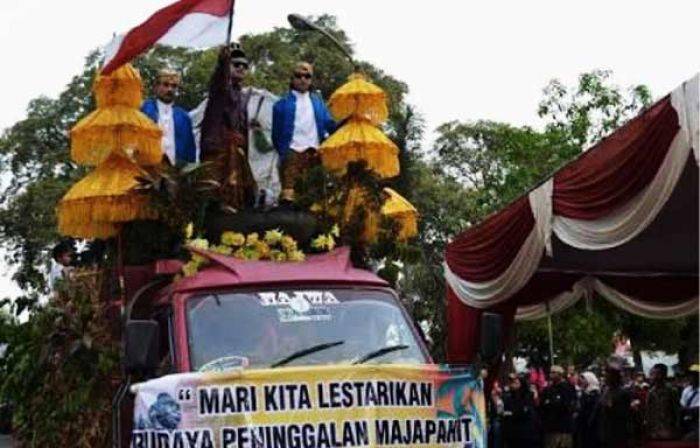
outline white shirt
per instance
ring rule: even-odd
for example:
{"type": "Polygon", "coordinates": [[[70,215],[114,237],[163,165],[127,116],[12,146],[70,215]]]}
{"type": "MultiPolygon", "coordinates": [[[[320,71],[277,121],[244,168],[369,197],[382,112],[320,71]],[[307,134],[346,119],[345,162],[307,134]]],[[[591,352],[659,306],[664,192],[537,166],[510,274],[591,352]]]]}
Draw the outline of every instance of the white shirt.
{"type": "Polygon", "coordinates": [[[681,396],[680,403],[682,407],[699,407],[700,403],[700,393],[697,388],[693,388],[692,385],[687,385],[684,389],[681,396]]]}
{"type": "Polygon", "coordinates": [[[58,281],[63,280],[66,278],[71,269],[71,268],[63,265],[59,263],[52,259],[51,269],[50,269],[48,282],[51,290],[55,290],[57,285],[58,281]]]}
{"type": "Polygon", "coordinates": [[[175,134],[173,112],[173,108],[172,104],[167,104],[157,99],[158,115],[158,124],[162,132],[162,139],[161,144],[164,155],[166,155],[172,164],[175,165],[176,161],[175,134]]]}
{"type": "Polygon", "coordinates": [[[309,92],[302,93],[292,90],[296,98],[296,107],[294,123],[294,128],[290,148],[297,152],[302,152],[309,148],[318,148],[320,143],[316,123],[314,111],[309,92]]]}

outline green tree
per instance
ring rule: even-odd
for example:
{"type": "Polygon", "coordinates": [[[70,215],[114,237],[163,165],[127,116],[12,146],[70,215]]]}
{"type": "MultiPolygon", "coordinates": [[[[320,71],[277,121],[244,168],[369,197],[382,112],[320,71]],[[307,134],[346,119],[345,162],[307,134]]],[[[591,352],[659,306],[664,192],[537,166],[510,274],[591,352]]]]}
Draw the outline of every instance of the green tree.
{"type": "MultiPolygon", "coordinates": [[[[57,201],[74,182],[85,174],[86,170],[70,161],[68,131],[81,118],[95,108],[91,92],[92,83],[100,63],[100,53],[94,52],[88,56],[82,73],[74,77],[57,99],[41,97],[30,102],[26,118],[5,130],[0,138],[0,172],[10,179],[9,185],[0,192],[0,242],[16,272],[14,279],[25,292],[28,304],[45,290],[44,272],[48,262],[50,248],[58,239],[54,209],[57,201]]],[[[312,61],[316,67],[315,87],[326,97],[347,78],[353,68],[332,44],[315,33],[300,33],[287,28],[277,28],[271,32],[241,36],[241,42],[251,61],[249,84],[268,89],[277,94],[283,94],[288,88],[289,77],[294,63],[300,60],[312,61]]],[[[185,108],[195,108],[206,96],[209,80],[216,62],[218,50],[196,51],[159,47],[134,61],[144,80],[145,95],[149,94],[158,70],[166,65],[184,74],[178,101],[185,108]]],[[[360,61],[361,68],[379,85],[388,92],[392,112],[406,107],[404,101],[408,86],[369,63],[360,61]]],[[[334,17],[324,15],[315,19],[315,23],[328,29],[350,48],[348,37],[338,27],[334,17]]]]}
{"type": "MultiPolygon", "coordinates": [[[[501,123],[481,121],[463,123],[449,122],[439,127],[435,148],[435,155],[442,170],[460,182],[473,197],[473,209],[466,215],[472,224],[524,194],[588,147],[606,136],[651,103],[651,94],[646,86],[634,86],[624,89],[612,83],[610,72],[598,70],[580,75],[577,85],[569,87],[557,80],[551,81],[544,90],[538,113],[546,121],[543,131],[501,123]]],[[[600,298],[591,312],[581,315],[581,306],[553,317],[556,340],[556,352],[560,359],[580,363],[591,362],[595,356],[610,353],[612,332],[619,328],[632,338],[633,346],[639,350],[677,350],[681,344],[680,333],[694,330],[689,320],[653,321],[630,315],[609,305],[600,298]]],[[[547,330],[545,321],[519,323],[518,334],[521,348],[528,352],[548,353],[547,330]]]]}

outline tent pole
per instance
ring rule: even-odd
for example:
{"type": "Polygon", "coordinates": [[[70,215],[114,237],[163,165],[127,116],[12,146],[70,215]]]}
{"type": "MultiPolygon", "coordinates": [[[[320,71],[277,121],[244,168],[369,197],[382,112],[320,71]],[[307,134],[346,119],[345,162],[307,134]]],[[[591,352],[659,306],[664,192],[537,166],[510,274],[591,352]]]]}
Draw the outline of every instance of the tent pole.
{"type": "Polygon", "coordinates": [[[549,349],[550,359],[550,368],[554,363],[554,355],[553,334],[553,330],[551,312],[549,301],[546,301],[547,320],[548,328],[549,349]]]}

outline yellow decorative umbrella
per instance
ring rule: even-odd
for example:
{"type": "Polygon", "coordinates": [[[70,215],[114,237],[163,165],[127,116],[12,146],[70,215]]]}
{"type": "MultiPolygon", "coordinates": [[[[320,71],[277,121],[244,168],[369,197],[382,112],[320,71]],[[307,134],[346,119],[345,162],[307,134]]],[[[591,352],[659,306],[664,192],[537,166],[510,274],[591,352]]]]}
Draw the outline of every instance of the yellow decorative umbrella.
{"type": "Polygon", "coordinates": [[[107,159],[83,179],[73,185],[59,203],[57,208],[59,232],[66,235],[84,238],[106,237],[115,235],[119,229],[118,224],[138,219],[150,219],[155,217],[153,212],[148,209],[148,197],[133,190],[138,184],[136,177],[142,174],[142,170],[124,154],[116,152],[109,155],[107,159]]]}
{"type": "Polygon", "coordinates": [[[397,237],[398,241],[405,241],[417,235],[418,212],[413,205],[391,188],[383,188],[384,198],[379,214],[367,204],[367,193],[363,187],[357,185],[350,188],[343,214],[344,223],[348,223],[354,214],[361,210],[367,211],[360,239],[365,242],[376,242],[380,227],[381,217],[387,217],[397,222],[399,227],[397,237]]]}
{"type": "Polygon", "coordinates": [[[362,242],[371,242],[375,241],[379,230],[380,218],[378,214],[369,206],[367,199],[367,192],[363,186],[355,185],[350,188],[343,210],[343,223],[348,224],[354,215],[361,210],[366,210],[362,231],[359,237],[362,242]]]}
{"type": "Polygon", "coordinates": [[[138,71],[130,64],[125,64],[107,76],[98,73],[93,85],[93,91],[95,95],[98,108],[104,108],[118,105],[125,106],[136,109],[140,108],[143,101],[142,92],[142,80],[138,71]]]}
{"type": "Polygon", "coordinates": [[[114,150],[125,150],[139,165],[155,165],[160,163],[162,159],[161,140],[162,132],[154,122],[139,110],[141,95],[141,80],[134,68],[127,65],[106,76],[98,76],[93,87],[97,98],[98,108],[75,125],[71,131],[71,156],[75,162],[87,165],[99,165],[114,150]]]}
{"type": "Polygon", "coordinates": [[[400,241],[404,241],[410,239],[418,234],[418,213],[415,207],[403,197],[391,188],[384,188],[384,192],[389,196],[384,203],[381,210],[382,215],[391,218],[399,223],[399,232],[397,237],[400,241]]]}
{"type": "Polygon", "coordinates": [[[382,123],[387,119],[388,115],[387,101],[385,92],[380,88],[367,80],[363,74],[359,73],[353,73],[349,77],[347,82],[336,90],[329,99],[329,108],[336,119],[343,120],[349,117],[355,117],[364,118],[376,125],[382,123]]]}
{"type": "Polygon", "coordinates": [[[341,175],[345,172],[349,162],[365,160],[368,168],[384,179],[398,175],[400,171],[398,156],[399,149],[396,145],[368,120],[354,117],[322,143],[319,149],[323,165],[329,170],[341,175]]]}

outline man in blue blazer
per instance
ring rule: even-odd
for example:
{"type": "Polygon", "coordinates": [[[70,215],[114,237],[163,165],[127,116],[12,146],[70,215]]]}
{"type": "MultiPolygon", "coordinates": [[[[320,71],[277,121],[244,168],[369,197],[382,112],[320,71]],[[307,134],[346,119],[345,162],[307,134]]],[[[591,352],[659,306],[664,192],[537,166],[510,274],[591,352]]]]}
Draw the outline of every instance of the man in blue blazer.
{"type": "Polygon", "coordinates": [[[319,158],[317,150],[323,140],[335,130],[336,124],[320,96],[311,92],[313,73],[313,68],[310,63],[300,62],[295,67],[291,81],[291,91],[276,102],[273,108],[272,133],[273,145],[278,152],[281,164],[282,201],[290,202],[294,200],[294,185],[297,179],[313,166],[319,163],[319,158]]]}
{"type": "Polygon", "coordinates": [[[187,112],[173,103],[180,84],[179,74],[172,70],[164,69],[159,71],[154,89],[156,98],[151,98],[145,101],[141,108],[142,112],[158,124],[163,132],[162,143],[163,154],[172,165],[180,163],[193,163],[197,161],[196,149],[191,120],[187,112]]]}

